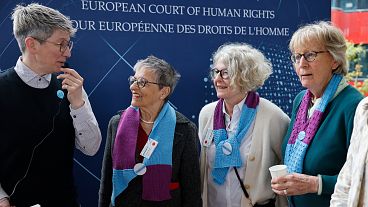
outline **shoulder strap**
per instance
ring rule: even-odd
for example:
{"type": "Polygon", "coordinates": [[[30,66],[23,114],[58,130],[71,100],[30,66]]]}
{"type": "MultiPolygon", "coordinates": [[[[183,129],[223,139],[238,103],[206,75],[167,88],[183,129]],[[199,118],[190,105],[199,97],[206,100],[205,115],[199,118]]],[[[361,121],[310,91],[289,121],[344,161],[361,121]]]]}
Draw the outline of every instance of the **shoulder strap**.
{"type": "Polygon", "coordinates": [[[249,199],[249,195],[248,192],[247,192],[245,187],[241,179],[240,178],[239,174],[236,167],[234,167],[235,172],[238,179],[241,187],[244,193],[245,197],[249,199]]]}

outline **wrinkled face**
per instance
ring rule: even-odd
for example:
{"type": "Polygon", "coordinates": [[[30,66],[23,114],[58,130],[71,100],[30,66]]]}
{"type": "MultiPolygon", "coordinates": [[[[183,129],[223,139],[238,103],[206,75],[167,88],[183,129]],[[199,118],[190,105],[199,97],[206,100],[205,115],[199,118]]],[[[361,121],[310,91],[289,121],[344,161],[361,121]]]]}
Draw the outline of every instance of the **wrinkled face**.
{"type": "Polygon", "coordinates": [[[298,76],[303,87],[310,89],[312,93],[316,92],[323,92],[327,85],[333,74],[333,70],[337,68],[338,64],[333,58],[331,54],[325,49],[323,45],[316,41],[312,41],[299,48],[295,49],[294,54],[306,54],[311,51],[318,52],[313,61],[313,58],[308,62],[305,56],[301,56],[299,61],[294,63],[294,67],[298,76]]]}
{"type": "Polygon", "coordinates": [[[135,72],[134,77],[136,79],[144,79],[148,81],[145,85],[145,86],[140,88],[135,80],[130,86],[130,89],[132,93],[132,96],[131,105],[136,107],[143,108],[149,108],[163,103],[164,101],[162,98],[162,93],[161,93],[163,89],[160,89],[158,84],[153,84],[157,82],[156,79],[156,75],[154,71],[147,69],[143,68],[135,72]]]}
{"type": "Polygon", "coordinates": [[[62,30],[55,30],[52,36],[45,41],[41,43],[39,43],[37,49],[35,53],[35,59],[38,66],[40,68],[46,73],[60,72],[60,69],[71,55],[71,48],[67,47],[62,53],[60,49],[60,44],[67,43],[70,39],[70,33],[62,30]]]}
{"type": "MultiPolygon", "coordinates": [[[[220,98],[224,99],[225,101],[229,101],[235,99],[237,99],[237,97],[242,95],[243,93],[241,92],[239,87],[231,86],[230,83],[230,78],[225,78],[225,79],[221,77],[221,72],[218,72],[215,76],[214,74],[213,82],[217,93],[217,97],[220,98]]],[[[218,62],[214,64],[213,69],[220,71],[227,69],[227,66],[225,65],[221,62],[218,62]]]]}

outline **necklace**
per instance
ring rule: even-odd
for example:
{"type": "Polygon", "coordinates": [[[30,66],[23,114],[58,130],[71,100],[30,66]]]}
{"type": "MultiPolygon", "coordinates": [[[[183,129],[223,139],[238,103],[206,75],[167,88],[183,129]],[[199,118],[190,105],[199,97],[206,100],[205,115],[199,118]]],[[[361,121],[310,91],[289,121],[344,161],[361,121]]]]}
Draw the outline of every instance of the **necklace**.
{"type": "Polygon", "coordinates": [[[140,119],[143,123],[150,124],[154,124],[154,121],[147,121],[145,120],[140,117],[140,119]]]}

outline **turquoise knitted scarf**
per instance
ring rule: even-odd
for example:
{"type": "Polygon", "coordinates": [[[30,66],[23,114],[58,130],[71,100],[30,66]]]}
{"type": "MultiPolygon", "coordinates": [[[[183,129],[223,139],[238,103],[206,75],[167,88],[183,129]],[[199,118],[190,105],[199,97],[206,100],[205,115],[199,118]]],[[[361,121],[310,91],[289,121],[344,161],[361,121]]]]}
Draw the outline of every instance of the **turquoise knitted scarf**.
{"type": "Polygon", "coordinates": [[[236,134],[228,139],[225,123],[224,115],[222,110],[224,101],[223,99],[220,99],[217,104],[214,113],[213,131],[214,141],[216,148],[216,152],[215,156],[214,167],[212,170],[212,174],[214,182],[220,185],[224,183],[228,171],[230,167],[242,167],[242,162],[239,148],[243,139],[250,127],[256,115],[257,109],[259,102],[259,95],[255,92],[249,92],[243,106],[236,134]]]}
{"type": "Polygon", "coordinates": [[[169,186],[171,181],[172,171],[172,153],[174,134],[176,122],[176,114],[174,109],[166,102],[155,121],[151,132],[148,137],[158,142],[157,146],[151,155],[149,159],[144,158],[143,163],[136,165],[135,156],[140,114],[138,108],[129,107],[123,112],[119,123],[112,153],[113,171],[113,175],[112,179],[113,189],[111,201],[114,206],[116,197],[126,189],[130,181],[140,174],[145,169],[146,171],[143,176],[143,186],[142,199],[146,200],[155,201],[169,200],[171,198],[169,186]]]}
{"type": "Polygon", "coordinates": [[[323,116],[325,110],[327,105],[330,101],[334,95],[343,76],[335,74],[329,82],[328,85],[323,94],[322,99],[310,118],[308,120],[308,109],[311,102],[312,94],[308,89],[304,96],[296,116],[296,119],[286,148],[284,160],[288,168],[289,173],[302,173],[304,159],[307,149],[309,145],[312,141],[321,123],[323,116]]]}

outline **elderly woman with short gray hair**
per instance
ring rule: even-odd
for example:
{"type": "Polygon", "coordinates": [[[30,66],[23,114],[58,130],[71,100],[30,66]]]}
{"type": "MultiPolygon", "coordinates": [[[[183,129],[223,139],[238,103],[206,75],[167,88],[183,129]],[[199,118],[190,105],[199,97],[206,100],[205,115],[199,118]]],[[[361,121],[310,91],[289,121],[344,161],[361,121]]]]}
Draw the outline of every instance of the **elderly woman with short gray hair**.
{"type": "Polygon", "coordinates": [[[197,147],[197,127],[183,115],[175,110],[168,101],[169,97],[172,93],[180,76],[170,64],[163,60],[150,55],[146,59],[138,61],[134,67],[135,74],[129,78],[130,89],[132,93],[131,106],[111,118],[108,128],[100,188],[99,207],[106,207],[110,206],[149,207],[154,206],[167,207],[202,207],[200,192],[199,165],[197,147]]]}
{"type": "MultiPolygon", "coordinates": [[[[271,64],[260,51],[244,43],[230,43],[220,46],[213,56],[213,64],[210,70],[210,75],[216,90],[219,100],[203,107],[199,116],[199,135],[201,146],[201,167],[202,199],[205,207],[229,206],[233,207],[258,206],[275,206],[275,195],[270,186],[271,178],[268,168],[281,162],[281,143],[289,123],[289,118],[281,109],[269,101],[260,97],[255,91],[261,87],[272,72],[271,64]]],[[[277,206],[286,206],[284,198],[284,203],[277,206]]]]}

